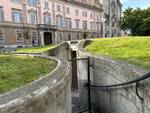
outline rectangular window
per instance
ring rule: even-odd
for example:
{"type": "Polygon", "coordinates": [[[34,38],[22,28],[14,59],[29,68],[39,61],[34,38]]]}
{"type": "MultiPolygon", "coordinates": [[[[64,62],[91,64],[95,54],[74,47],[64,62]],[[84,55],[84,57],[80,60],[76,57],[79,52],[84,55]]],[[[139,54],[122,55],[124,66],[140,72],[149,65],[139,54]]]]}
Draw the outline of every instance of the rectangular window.
{"type": "Polygon", "coordinates": [[[4,19],[4,12],[2,7],[0,7],[0,21],[3,21],[4,19]]]}
{"type": "Polygon", "coordinates": [[[90,23],[91,27],[91,30],[94,30],[94,22],[92,22],[90,23]]]}
{"type": "Polygon", "coordinates": [[[23,30],[19,29],[17,29],[16,32],[16,42],[23,42],[23,30]]]}
{"type": "Polygon", "coordinates": [[[68,6],[66,9],[67,14],[70,14],[70,10],[68,6]]]}
{"type": "Polygon", "coordinates": [[[49,10],[49,2],[46,0],[45,0],[44,7],[45,5],[45,9],[49,10]]]}
{"type": "Polygon", "coordinates": [[[83,17],[87,17],[87,12],[85,11],[83,11],[82,14],[83,17]]]}
{"type": "Polygon", "coordinates": [[[71,18],[66,18],[66,28],[68,29],[72,28],[72,23],[71,18]]]}
{"type": "Polygon", "coordinates": [[[50,25],[51,23],[51,19],[50,15],[46,15],[45,13],[44,18],[44,24],[46,24],[50,25]]]}
{"type": "Polygon", "coordinates": [[[57,4],[56,7],[58,12],[61,12],[61,6],[57,4]]]}
{"type": "Polygon", "coordinates": [[[84,10],[82,13],[83,18],[85,15],[84,10]]]}
{"type": "Polygon", "coordinates": [[[76,8],[75,13],[76,11],[76,16],[79,16],[79,12],[76,8]]]}
{"type": "Polygon", "coordinates": [[[85,12],[85,17],[87,17],[87,12],[85,12]]]}
{"type": "Polygon", "coordinates": [[[38,1],[36,0],[27,0],[28,5],[35,6],[36,6],[36,5],[38,1]]]}
{"type": "Polygon", "coordinates": [[[21,23],[22,21],[22,16],[21,11],[16,9],[12,9],[12,21],[16,23],[21,23]]]}
{"type": "Polygon", "coordinates": [[[19,4],[20,2],[20,0],[10,0],[14,3],[19,4]]]}
{"type": "Polygon", "coordinates": [[[87,21],[83,21],[83,29],[87,29],[87,21]]]}
{"type": "Polygon", "coordinates": [[[75,20],[76,24],[76,29],[79,29],[79,26],[80,20],[75,20]]]}
{"type": "Polygon", "coordinates": [[[56,23],[57,27],[62,27],[63,25],[63,23],[62,16],[58,16],[57,18],[56,16],[56,23]]]}
{"type": "Polygon", "coordinates": [[[100,29],[100,22],[98,22],[96,24],[98,32],[100,29]]]}
{"type": "Polygon", "coordinates": [[[92,20],[93,17],[93,14],[91,12],[90,16],[92,20]]]}
{"type": "Polygon", "coordinates": [[[29,13],[30,21],[31,24],[36,24],[36,20],[37,22],[36,17],[36,13],[29,13]]]}
{"type": "Polygon", "coordinates": [[[58,36],[58,42],[62,42],[63,41],[63,37],[62,33],[59,33],[58,36]]]}
{"type": "Polygon", "coordinates": [[[4,30],[2,29],[0,29],[0,42],[4,42],[4,30]]]}

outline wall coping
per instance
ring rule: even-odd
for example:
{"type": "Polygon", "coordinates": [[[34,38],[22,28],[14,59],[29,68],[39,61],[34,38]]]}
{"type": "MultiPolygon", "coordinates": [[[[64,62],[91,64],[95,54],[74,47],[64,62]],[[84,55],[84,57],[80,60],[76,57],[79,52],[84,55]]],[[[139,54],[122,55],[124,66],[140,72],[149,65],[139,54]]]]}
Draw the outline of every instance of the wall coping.
{"type": "Polygon", "coordinates": [[[62,81],[63,83],[64,78],[66,78],[69,74],[70,73],[69,64],[68,62],[65,62],[53,57],[44,56],[30,55],[31,56],[39,57],[41,58],[52,59],[58,62],[58,63],[55,69],[51,72],[45,76],[40,78],[40,79],[34,81],[21,87],[11,91],[2,95],[0,95],[0,110],[1,110],[16,106],[17,105],[19,105],[27,101],[31,100],[31,98],[36,98],[40,97],[46,93],[49,90],[53,88],[58,86],[62,81]],[[63,71],[61,71],[61,75],[59,71],[62,70],[63,68],[63,71]]]}
{"type": "Polygon", "coordinates": [[[85,40],[80,41],[78,45],[77,50],[86,56],[89,57],[96,59],[101,60],[107,61],[115,64],[121,64],[121,66],[126,68],[127,66],[128,68],[128,70],[132,70],[133,72],[139,76],[141,76],[147,74],[150,70],[147,70],[145,69],[132,64],[130,64],[124,61],[119,60],[115,60],[109,57],[99,56],[93,55],[85,51],[84,50],[83,48],[86,42],[87,41],[92,41],[92,39],[89,40],[89,39],[85,40]]]}

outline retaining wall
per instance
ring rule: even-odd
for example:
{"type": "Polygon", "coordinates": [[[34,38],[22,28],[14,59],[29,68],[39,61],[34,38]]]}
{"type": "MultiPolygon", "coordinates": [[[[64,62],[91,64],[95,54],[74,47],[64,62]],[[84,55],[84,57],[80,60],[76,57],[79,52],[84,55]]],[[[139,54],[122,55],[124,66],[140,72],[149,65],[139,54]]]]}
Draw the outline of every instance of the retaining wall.
{"type": "MultiPolygon", "coordinates": [[[[138,88],[138,91],[140,95],[144,100],[144,101],[140,100],[136,94],[135,87],[135,85],[123,87],[108,89],[98,90],[100,89],[91,89],[92,96],[91,97],[92,102],[100,112],[101,113],[150,113],[150,83],[150,79],[148,79],[143,82],[140,82],[140,84],[138,88]]],[[[120,83],[132,80],[133,79],[143,75],[147,73],[148,71],[132,65],[119,61],[115,61],[109,58],[101,57],[97,57],[89,54],[84,51],[83,52],[84,41],[82,41],[79,45],[79,49],[77,54],[78,58],[85,58],[90,57],[90,62],[91,66],[90,68],[91,80],[91,84],[96,85],[108,85],[120,83]]],[[[83,105],[87,106],[88,101],[87,94],[87,90],[84,86],[87,81],[87,61],[78,61],[78,78],[79,86],[80,100],[83,105]]]]}
{"type": "Polygon", "coordinates": [[[70,70],[70,66],[67,62],[63,61],[63,62],[55,58],[43,56],[43,58],[53,59],[58,61],[58,65],[51,73],[40,79],[26,85],[22,87],[8,93],[0,96],[0,113],[71,113],[71,83],[70,70]]]}
{"type": "Polygon", "coordinates": [[[44,55],[49,56],[53,56],[57,57],[62,60],[66,60],[70,58],[71,55],[69,54],[71,53],[70,50],[71,50],[69,44],[67,42],[63,42],[61,43],[58,45],[56,45],[58,46],[54,48],[46,51],[41,54],[44,55]]]}

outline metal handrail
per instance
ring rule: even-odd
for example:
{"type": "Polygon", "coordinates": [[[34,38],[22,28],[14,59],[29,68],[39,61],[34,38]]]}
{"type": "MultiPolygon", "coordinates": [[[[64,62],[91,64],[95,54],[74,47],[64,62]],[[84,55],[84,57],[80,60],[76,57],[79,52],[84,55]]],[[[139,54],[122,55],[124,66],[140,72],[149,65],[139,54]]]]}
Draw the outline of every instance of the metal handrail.
{"type": "Polygon", "coordinates": [[[143,98],[139,95],[138,90],[139,82],[144,80],[150,78],[150,72],[148,72],[148,73],[138,78],[134,79],[130,81],[125,82],[117,84],[107,85],[98,85],[100,86],[96,85],[90,85],[90,88],[97,88],[102,89],[106,88],[107,89],[113,88],[116,87],[114,88],[119,87],[127,85],[130,85],[136,83],[135,90],[136,90],[136,94],[139,98],[139,99],[143,101],[145,99],[143,98]]]}
{"type": "Polygon", "coordinates": [[[137,83],[146,79],[150,78],[150,72],[148,72],[148,73],[138,78],[134,79],[130,81],[125,82],[117,84],[107,85],[92,85],[89,87],[94,88],[110,88],[117,87],[121,86],[128,85],[132,84],[137,83]]]}

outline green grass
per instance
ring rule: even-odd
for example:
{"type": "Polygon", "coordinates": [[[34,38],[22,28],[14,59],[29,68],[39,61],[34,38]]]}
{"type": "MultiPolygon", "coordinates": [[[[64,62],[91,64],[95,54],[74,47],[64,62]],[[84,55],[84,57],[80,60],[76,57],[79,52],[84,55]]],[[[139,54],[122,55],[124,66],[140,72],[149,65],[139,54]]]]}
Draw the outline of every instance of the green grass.
{"type": "Polygon", "coordinates": [[[137,37],[115,38],[110,38],[96,39],[91,42],[90,41],[84,49],[90,53],[94,54],[95,55],[102,56],[106,56],[110,57],[114,59],[117,59],[125,61],[131,64],[133,64],[143,68],[150,69],[150,36],[148,37],[137,37]]]}
{"type": "Polygon", "coordinates": [[[53,48],[57,46],[54,45],[48,45],[48,46],[34,47],[23,48],[19,48],[15,51],[18,53],[20,52],[23,53],[37,53],[44,52],[45,51],[53,48]]]}
{"type": "Polygon", "coordinates": [[[57,62],[53,60],[49,60],[40,58],[26,56],[22,56],[8,55],[0,54],[0,94],[4,93],[11,90],[19,87],[26,84],[38,79],[43,76],[50,72],[56,67],[57,63],[57,62]]]}

